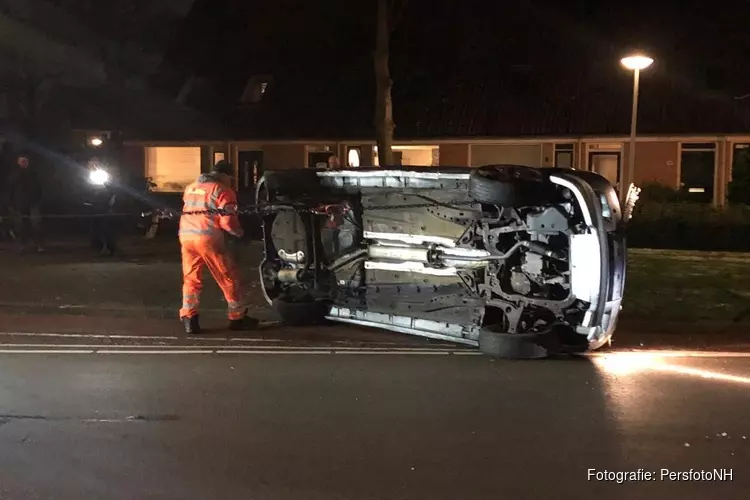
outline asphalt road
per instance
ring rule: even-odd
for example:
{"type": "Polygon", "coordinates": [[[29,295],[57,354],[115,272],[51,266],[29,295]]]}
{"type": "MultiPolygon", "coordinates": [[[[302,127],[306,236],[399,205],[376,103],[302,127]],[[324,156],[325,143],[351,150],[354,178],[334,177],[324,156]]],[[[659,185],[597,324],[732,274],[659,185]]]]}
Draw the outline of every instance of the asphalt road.
{"type": "Polygon", "coordinates": [[[33,353],[0,355],[0,499],[100,499],[443,499],[608,498],[746,499],[750,490],[750,358],[703,353],[705,357],[661,357],[652,355],[611,354],[591,358],[533,362],[504,362],[473,355],[451,355],[445,351],[375,354],[358,351],[246,351],[240,354],[190,354],[164,349],[153,354],[114,354],[33,353]],[[676,471],[731,469],[732,481],[675,481],[660,477],[662,469],[676,471]],[[657,474],[655,480],[623,483],[589,480],[589,470],[618,472],[643,470],[657,474]]]}

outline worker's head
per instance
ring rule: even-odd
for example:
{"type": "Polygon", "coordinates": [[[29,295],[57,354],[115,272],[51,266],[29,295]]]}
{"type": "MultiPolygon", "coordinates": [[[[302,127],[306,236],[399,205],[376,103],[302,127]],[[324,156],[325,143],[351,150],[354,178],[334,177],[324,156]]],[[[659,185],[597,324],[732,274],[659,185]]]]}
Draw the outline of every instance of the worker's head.
{"type": "Polygon", "coordinates": [[[221,160],[214,165],[212,172],[217,179],[223,184],[228,187],[231,187],[234,176],[234,168],[232,164],[223,160],[221,160]]]}
{"type": "Polygon", "coordinates": [[[23,154],[20,154],[17,159],[17,163],[20,168],[27,168],[29,165],[29,159],[27,155],[23,154]]]}

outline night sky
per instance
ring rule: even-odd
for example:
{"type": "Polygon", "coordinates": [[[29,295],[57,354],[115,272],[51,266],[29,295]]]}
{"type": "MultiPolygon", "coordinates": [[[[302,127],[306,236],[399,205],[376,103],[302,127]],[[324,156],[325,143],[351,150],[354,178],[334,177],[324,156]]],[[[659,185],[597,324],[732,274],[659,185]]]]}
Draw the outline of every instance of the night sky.
{"type": "MultiPolygon", "coordinates": [[[[507,104],[486,102],[489,97],[500,94],[533,102],[562,97],[563,104],[593,100],[596,94],[615,89],[618,105],[627,103],[631,74],[618,65],[619,58],[631,50],[645,50],[657,61],[643,77],[644,119],[666,120],[667,112],[656,106],[668,88],[676,88],[685,95],[678,99],[719,98],[736,107],[734,98],[750,94],[750,74],[745,56],[750,53],[750,2],[734,2],[731,8],[707,1],[681,1],[533,0],[522,2],[475,0],[409,0],[392,39],[391,62],[396,104],[420,102],[408,119],[416,126],[420,115],[446,99],[465,100],[465,107],[494,107],[507,114],[507,104]],[[481,92],[489,96],[480,102],[467,99],[481,92]]],[[[63,46],[92,60],[107,59],[104,69],[90,72],[76,84],[96,84],[93,75],[105,72],[114,76],[110,81],[125,82],[133,75],[148,77],[153,93],[171,101],[190,75],[204,78],[206,88],[195,92],[196,105],[209,112],[234,107],[249,76],[266,73],[276,75],[278,91],[287,86],[274,105],[298,111],[316,100],[321,102],[314,119],[334,108],[349,108],[361,116],[362,127],[371,123],[375,0],[328,0],[317,2],[301,0],[194,0],[99,2],[91,0],[0,0],[0,21],[10,18],[29,30],[27,37],[0,37],[0,50],[24,54],[32,43],[46,51],[41,41],[63,46]]],[[[457,121],[469,112],[456,109],[457,121]]],[[[621,110],[612,110],[612,116],[628,115],[621,110]]],[[[62,65],[75,58],[64,56],[62,65]]],[[[580,103],[570,107],[580,113],[580,103]]]]}
{"type": "MultiPolygon", "coordinates": [[[[739,92],[750,82],[745,57],[750,51],[747,21],[750,17],[750,2],[735,2],[732,8],[718,8],[715,2],[688,0],[663,0],[659,2],[636,0],[621,2],[586,0],[511,2],[410,0],[394,37],[392,58],[395,74],[407,69],[437,76],[442,72],[482,73],[522,65],[557,68],[564,74],[590,70],[617,73],[617,59],[632,48],[646,50],[657,60],[651,72],[688,80],[691,84],[739,92]]],[[[331,0],[320,2],[285,0],[266,2],[242,0],[197,0],[195,10],[200,12],[190,39],[172,47],[179,55],[172,60],[209,72],[212,64],[219,62],[231,67],[240,59],[245,67],[276,69],[292,66],[311,66],[348,69],[359,66],[363,70],[369,68],[374,32],[374,1],[331,0]],[[217,54],[219,45],[225,49],[217,54]]]]}
{"type": "MultiPolygon", "coordinates": [[[[750,54],[748,30],[750,2],[732,2],[719,8],[717,2],[690,0],[630,1],[586,0],[534,0],[522,2],[471,0],[409,0],[393,41],[393,63],[396,74],[406,67],[428,72],[453,71],[469,72],[524,65],[556,67],[573,72],[593,67],[603,71],[614,66],[619,55],[631,49],[645,49],[658,61],[652,71],[666,72],[730,90],[745,88],[748,72],[744,54],[750,54]]],[[[137,45],[150,54],[167,55],[162,68],[178,67],[207,73],[218,64],[226,64],[228,72],[238,71],[237,60],[246,67],[276,69],[295,65],[337,68],[367,67],[374,36],[373,20],[375,0],[324,0],[319,2],[300,0],[189,0],[104,2],[89,0],[0,0],[1,14],[10,16],[29,29],[29,37],[46,37],[76,46],[81,50],[101,53],[107,43],[124,52],[137,45]]],[[[13,43],[23,45],[23,41],[2,40],[3,44],[13,43]]]]}

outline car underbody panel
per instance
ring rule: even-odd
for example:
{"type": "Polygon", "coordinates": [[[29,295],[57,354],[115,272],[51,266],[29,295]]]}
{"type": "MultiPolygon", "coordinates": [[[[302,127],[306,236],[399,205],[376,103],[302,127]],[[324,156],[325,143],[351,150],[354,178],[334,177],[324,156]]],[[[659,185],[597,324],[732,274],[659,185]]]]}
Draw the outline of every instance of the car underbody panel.
{"type": "Polygon", "coordinates": [[[578,351],[601,346],[611,337],[620,308],[625,271],[625,242],[617,228],[622,218],[619,203],[607,181],[552,169],[541,170],[512,167],[510,179],[507,166],[486,169],[415,167],[270,172],[259,185],[258,200],[266,205],[263,212],[266,257],[260,268],[264,293],[270,305],[283,304],[286,315],[303,315],[310,303],[324,303],[323,313],[328,320],[371,327],[481,347],[482,339],[499,335],[512,340],[548,337],[551,331],[565,349],[578,351]]]}

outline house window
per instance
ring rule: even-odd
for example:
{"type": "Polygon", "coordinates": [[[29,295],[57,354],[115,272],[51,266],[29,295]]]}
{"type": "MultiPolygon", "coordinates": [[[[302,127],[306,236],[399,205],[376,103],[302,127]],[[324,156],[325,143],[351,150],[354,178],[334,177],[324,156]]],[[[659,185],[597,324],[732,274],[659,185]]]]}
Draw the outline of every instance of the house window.
{"type": "Polygon", "coordinates": [[[241,104],[254,103],[260,102],[260,101],[268,90],[269,86],[272,82],[272,77],[269,75],[256,75],[249,78],[242,95],[240,99],[241,104]]]}
{"type": "Polygon", "coordinates": [[[471,166],[494,165],[504,164],[537,167],[541,167],[543,156],[543,148],[541,143],[537,144],[474,144],[470,146],[470,154],[471,166]]]}
{"type": "MultiPolygon", "coordinates": [[[[406,145],[402,146],[392,146],[393,160],[393,165],[427,166],[431,166],[435,165],[436,158],[435,153],[439,148],[431,145],[406,145]]],[[[380,164],[377,146],[373,148],[374,162],[375,166],[381,166],[380,164]]]]}
{"type": "Polygon", "coordinates": [[[201,147],[147,147],[146,152],[146,176],[150,178],[155,185],[154,190],[158,192],[181,192],[201,174],[201,147]]]}
{"type": "Polygon", "coordinates": [[[744,143],[742,144],[735,144],[734,147],[732,171],[732,176],[734,175],[734,171],[742,169],[743,170],[750,168],[750,144],[744,143]]]}
{"type": "Polygon", "coordinates": [[[329,158],[334,155],[332,152],[320,151],[308,151],[308,167],[313,168],[326,169],[329,165],[329,158]]]}
{"type": "Polygon", "coordinates": [[[554,159],[554,167],[559,168],[573,168],[574,156],[574,150],[575,146],[571,143],[564,144],[555,144],[554,159]]]}
{"type": "Polygon", "coordinates": [[[732,168],[727,191],[727,198],[730,203],[750,204],[750,144],[745,143],[743,144],[735,144],[733,149],[732,168]]]}
{"type": "Polygon", "coordinates": [[[683,143],[681,149],[680,188],[689,200],[697,202],[709,203],[713,200],[714,182],[714,177],[716,165],[716,143],[683,143]]]}

